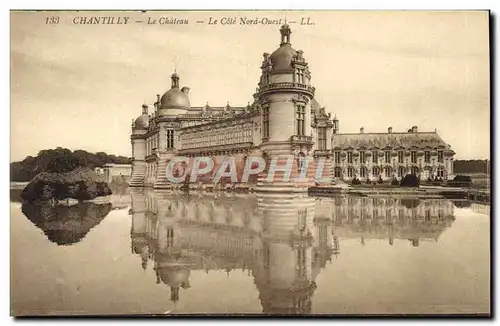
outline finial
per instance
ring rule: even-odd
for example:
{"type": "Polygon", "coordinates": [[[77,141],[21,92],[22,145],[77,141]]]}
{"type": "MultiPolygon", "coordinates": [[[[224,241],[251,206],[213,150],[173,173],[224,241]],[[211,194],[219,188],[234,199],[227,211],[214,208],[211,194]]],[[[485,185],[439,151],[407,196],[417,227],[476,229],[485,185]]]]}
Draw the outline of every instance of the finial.
{"type": "Polygon", "coordinates": [[[172,88],[179,88],[179,77],[176,72],[174,72],[171,77],[172,83],[172,88]]]}
{"type": "Polygon", "coordinates": [[[286,44],[290,45],[290,40],[291,30],[289,26],[285,23],[281,28],[280,30],[281,36],[281,42],[280,46],[282,46],[286,44]]]}
{"type": "Polygon", "coordinates": [[[142,106],[142,114],[148,114],[148,105],[144,103],[142,106]]]}

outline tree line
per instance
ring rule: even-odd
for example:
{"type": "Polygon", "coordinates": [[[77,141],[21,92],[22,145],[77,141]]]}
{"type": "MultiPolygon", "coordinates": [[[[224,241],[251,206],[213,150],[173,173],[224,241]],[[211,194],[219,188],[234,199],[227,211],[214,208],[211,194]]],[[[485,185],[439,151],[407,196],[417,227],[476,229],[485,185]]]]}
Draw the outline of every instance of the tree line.
{"type": "Polygon", "coordinates": [[[29,181],[36,175],[41,172],[54,172],[54,162],[74,162],[76,165],[93,169],[96,167],[101,167],[108,163],[121,164],[130,164],[132,159],[122,156],[111,155],[104,152],[91,153],[84,150],[78,150],[72,151],[66,148],[58,147],[55,149],[41,150],[36,157],[28,156],[21,161],[10,163],[10,180],[20,182],[29,181]]]}
{"type": "Polygon", "coordinates": [[[454,160],[453,172],[456,174],[463,173],[485,173],[489,174],[490,172],[490,160],[454,160]]]}

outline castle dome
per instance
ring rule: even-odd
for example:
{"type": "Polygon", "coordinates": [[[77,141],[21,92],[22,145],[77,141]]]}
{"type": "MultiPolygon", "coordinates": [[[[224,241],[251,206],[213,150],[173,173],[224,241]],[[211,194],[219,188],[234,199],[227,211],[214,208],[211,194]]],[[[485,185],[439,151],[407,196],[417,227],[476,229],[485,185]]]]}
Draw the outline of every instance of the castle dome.
{"type": "Polygon", "coordinates": [[[139,117],[135,119],[134,124],[134,128],[137,129],[148,129],[149,122],[148,107],[145,103],[142,107],[142,113],[139,117]]]}
{"type": "Polygon", "coordinates": [[[293,69],[292,64],[293,58],[297,55],[297,51],[291,46],[290,40],[291,30],[287,24],[286,24],[281,27],[280,31],[281,35],[281,42],[280,47],[271,54],[269,58],[272,64],[272,71],[281,71],[286,70],[293,69]]]}
{"type": "Polygon", "coordinates": [[[134,124],[136,129],[147,129],[148,127],[149,120],[149,116],[146,114],[142,114],[135,120],[134,124]]]}
{"type": "Polygon", "coordinates": [[[171,77],[172,81],[172,85],[171,89],[164,93],[160,100],[159,115],[174,116],[187,113],[187,111],[190,107],[190,103],[188,95],[189,88],[185,87],[181,90],[179,87],[179,77],[175,72],[171,77]]]}
{"type": "Polygon", "coordinates": [[[293,69],[292,65],[292,61],[297,52],[296,50],[292,48],[290,44],[282,44],[279,48],[274,51],[269,57],[272,63],[273,71],[279,71],[293,69]]]}

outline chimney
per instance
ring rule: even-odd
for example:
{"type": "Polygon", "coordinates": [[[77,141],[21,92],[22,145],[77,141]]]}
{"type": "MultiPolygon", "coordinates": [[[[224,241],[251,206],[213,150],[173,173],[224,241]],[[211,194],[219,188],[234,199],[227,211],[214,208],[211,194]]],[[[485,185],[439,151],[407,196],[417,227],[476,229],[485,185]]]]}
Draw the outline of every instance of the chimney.
{"type": "Polygon", "coordinates": [[[392,127],[388,127],[388,133],[391,134],[392,132],[392,127]]]}
{"type": "Polygon", "coordinates": [[[190,90],[190,88],[188,87],[182,87],[181,91],[184,93],[188,96],[189,96],[190,90]]]}
{"type": "Polygon", "coordinates": [[[412,128],[412,132],[415,133],[419,132],[418,131],[418,127],[417,126],[413,126],[412,128]]]}
{"type": "Polygon", "coordinates": [[[361,127],[360,129],[360,133],[363,134],[364,132],[364,127],[361,127]]]}

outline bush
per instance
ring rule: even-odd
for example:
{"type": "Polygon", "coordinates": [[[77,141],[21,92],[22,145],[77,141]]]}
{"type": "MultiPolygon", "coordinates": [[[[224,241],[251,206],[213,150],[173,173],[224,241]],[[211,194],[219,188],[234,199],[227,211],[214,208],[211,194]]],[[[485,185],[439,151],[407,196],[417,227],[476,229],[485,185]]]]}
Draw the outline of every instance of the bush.
{"type": "Polygon", "coordinates": [[[102,177],[97,175],[95,172],[87,169],[76,169],[70,172],[60,173],[53,173],[43,172],[37,175],[33,179],[23,190],[21,194],[21,198],[28,202],[55,200],[62,200],[67,198],[71,198],[79,200],[89,200],[97,197],[110,195],[111,191],[107,183],[103,181],[102,177]]]}
{"type": "Polygon", "coordinates": [[[453,180],[453,181],[448,182],[448,185],[458,187],[470,187],[472,184],[472,180],[470,176],[464,175],[457,175],[453,180]]]}
{"type": "Polygon", "coordinates": [[[354,185],[360,185],[361,183],[361,181],[355,177],[354,180],[353,178],[351,184],[354,185]]]}
{"type": "Polygon", "coordinates": [[[383,180],[381,176],[379,175],[378,183],[381,184],[383,183],[383,180]]]}
{"type": "Polygon", "coordinates": [[[415,175],[413,174],[409,174],[402,178],[400,185],[403,187],[418,187],[420,183],[420,182],[419,178],[415,175]]]}
{"type": "Polygon", "coordinates": [[[399,186],[399,181],[395,178],[393,178],[391,182],[391,185],[395,186],[399,186]]]}

